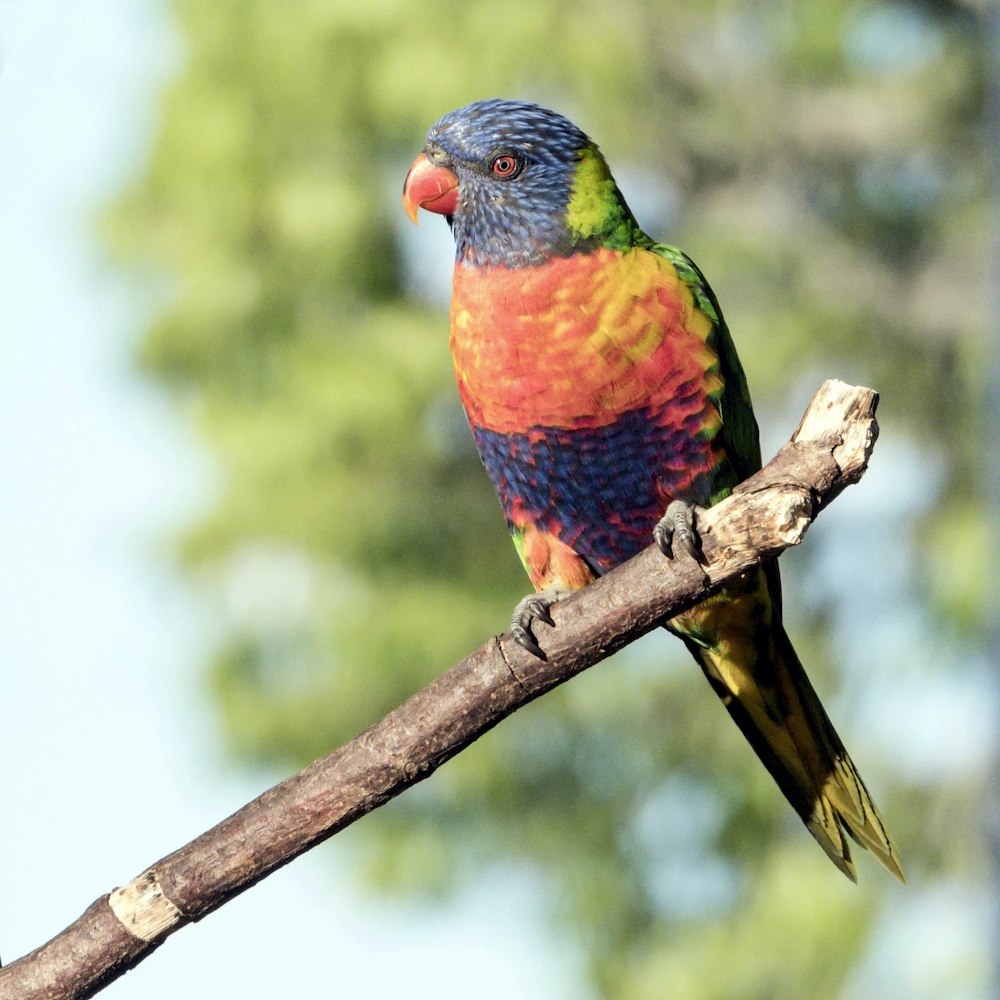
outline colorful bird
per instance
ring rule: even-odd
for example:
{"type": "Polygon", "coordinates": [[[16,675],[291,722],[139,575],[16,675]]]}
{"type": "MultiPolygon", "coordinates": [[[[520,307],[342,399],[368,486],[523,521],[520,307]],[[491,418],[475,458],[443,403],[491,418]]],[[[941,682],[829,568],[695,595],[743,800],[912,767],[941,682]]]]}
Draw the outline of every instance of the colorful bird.
{"type": "MultiPolygon", "coordinates": [[[[459,391],[481,458],[495,484],[515,545],[536,590],[515,608],[511,630],[521,644],[541,656],[531,632],[533,620],[549,621],[549,605],[641,551],[654,537],[669,557],[674,542],[697,555],[694,512],[719,501],[761,466],[758,432],[746,380],[716,298],[698,268],[678,249],[655,242],[639,228],[596,145],[567,118],[533,104],[497,99],[481,101],[447,114],[433,126],[404,183],[403,204],[414,222],[420,207],[447,217],[456,245],[451,314],[451,345],[459,391]]],[[[847,835],[872,852],[894,875],[905,878],[892,838],[798,660],[783,627],[778,567],[771,562],[664,625],[684,641],[740,729],[817,841],[841,871],[857,880],[847,835]]]]}

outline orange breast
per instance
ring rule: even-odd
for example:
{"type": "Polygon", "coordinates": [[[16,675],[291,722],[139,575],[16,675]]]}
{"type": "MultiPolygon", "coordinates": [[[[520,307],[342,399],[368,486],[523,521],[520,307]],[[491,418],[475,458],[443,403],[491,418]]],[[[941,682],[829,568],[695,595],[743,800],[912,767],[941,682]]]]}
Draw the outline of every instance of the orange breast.
{"type": "Polygon", "coordinates": [[[536,267],[513,269],[456,264],[453,282],[451,344],[461,398],[474,425],[501,432],[522,432],[533,426],[571,428],[606,426],[626,411],[650,407],[652,420],[670,408],[671,401],[700,399],[701,405],[685,415],[693,430],[711,440],[718,427],[718,414],[708,398],[721,389],[715,352],[706,342],[712,329],[711,321],[697,309],[691,294],[669,262],[641,248],[622,252],[600,249],[592,253],[553,259],[536,267]]]}

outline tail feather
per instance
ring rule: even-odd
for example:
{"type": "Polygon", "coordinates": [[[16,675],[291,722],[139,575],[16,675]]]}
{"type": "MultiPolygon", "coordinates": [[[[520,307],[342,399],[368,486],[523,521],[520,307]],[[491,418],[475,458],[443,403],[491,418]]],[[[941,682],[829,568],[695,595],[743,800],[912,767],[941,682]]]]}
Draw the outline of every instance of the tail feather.
{"type": "Polygon", "coordinates": [[[737,637],[723,644],[704,645],[683,636],[726,708],[783,793],[833,863],[852,881],[857,881],[849,840],[870,851],[890,872],[905,882],[905,876],[895,844],[865,785],[829,719],[779,621],[770,626],[767,655],[761,655],[758,631],[752,644],[737,637]]]}
{"type": "MultiPolygon", "coordinates": [[[[849,862],[848,846],[842,835],[844,831],[860,846],[868,850],[894,875],[905,883],[905,875],[894,841],[863,780],[846,750],[805,672],[781,624],[775,628],[776,678],[788,712],[786,721],[793,740],[810,773],[818,802],[822,803],[822,830],[824,835],[830,836],[831,819],[844,850],[840,854],[849,862]]],[[[815,837],[823,843],[821,837],[807,820],[807,825],[815,837]]]]}

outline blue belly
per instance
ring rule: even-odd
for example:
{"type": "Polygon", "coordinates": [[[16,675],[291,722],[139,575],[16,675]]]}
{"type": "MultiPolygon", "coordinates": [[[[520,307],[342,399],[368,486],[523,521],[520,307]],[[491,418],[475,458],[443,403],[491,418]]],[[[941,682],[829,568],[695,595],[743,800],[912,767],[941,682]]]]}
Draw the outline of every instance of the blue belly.
{"type": "Polygon", "coordinates": [[[533,428],[524,433],[509,434],[472,427],[481,458],[494,483],[510,526],[528,521],[558,536],[600,573],[638,553],[652,541],[652,531],[670,499],[677,498],[707,506],[712,492],[709,475],[692,476],[690,470],[705,467],[705,445],[689,432],[656,425],[644,411],[630,411],[608,426],[581,429],[533,428]]]}

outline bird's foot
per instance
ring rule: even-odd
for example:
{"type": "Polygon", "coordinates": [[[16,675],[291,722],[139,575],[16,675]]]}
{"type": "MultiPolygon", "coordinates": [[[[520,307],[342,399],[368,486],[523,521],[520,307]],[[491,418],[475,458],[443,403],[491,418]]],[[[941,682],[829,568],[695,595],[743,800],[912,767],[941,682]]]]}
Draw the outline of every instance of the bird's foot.
{"type": "Polygon", "coordinates": [[[511,634],[517,643],[542,660],[546,659],[545,653],[537,643],[532,632],[532,622],[537,620],[554,627],[554,622],[549,612],[550,607],[558,601],[568,596],[571,591],[554,588],[546,588],[523,598],[514,609],[511,622],[511,634]]]}
{"type": "Polygon", "coordinates": [[[654,540],[666,557],[672,559],[674,555],[674,542],[695,561],[701,563],[705,562],[700,540],[695,525],[695,513],[704,513],[704,509],[682,500],[673,500],[667,507],[663,516],[653,530],[654,540]]]}

